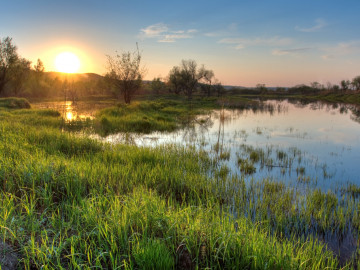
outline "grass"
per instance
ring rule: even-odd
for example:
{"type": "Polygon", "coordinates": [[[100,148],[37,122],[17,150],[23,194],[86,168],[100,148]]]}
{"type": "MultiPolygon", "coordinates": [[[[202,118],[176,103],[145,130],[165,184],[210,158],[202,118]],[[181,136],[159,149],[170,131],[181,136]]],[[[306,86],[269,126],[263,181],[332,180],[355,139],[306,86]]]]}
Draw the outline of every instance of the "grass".
{"type": "Polygon", "coordinates": [[[129,105],[123,104],[119,104],[115,107],[106,108],[97,112],[95,123],[95,130],[102,135],[119,132],[125,132],[148,133],[155,131],[173,131],[186,125],[193,123],[197,115],[208,110],[218,107],[214,99],[202,100],[196,99],[189,103],[179,98],[177,99],[168,99],[165,98],[157,100],[135,101],[129,105]]]}
{"type": "MultiPolygon", "coordinates": [[[[357,197],[358,187],[350,186],[344,189],[344,197],[338,198],[333,192],[308,191],[306,195],[279,182],[264,179],[246,184],[243,177],[230,176],[226,167],[215,168],[207,152],[171,145],[152,148],[105,144],[64,130],[64,122],[57,112],[49,110],[33,110],[1,109],[0,117],[0,239],[16,250],[19,268],[29,269],[210,269],[349,269],[359,267],[357,255],[351,260],[342,265],[334,254],[319,237],[323,233],[344,233],[350,225],[353,229],[360,229],[359,201],[357,197]]],[[[131,116],[140,119],[146,114],[151,124],[150,129],[163,124],[165,129],[182,119],[187,107],[175,99],[172,104],[164,101],[138,102],[126,107],[122,106],[99,112],[99,119],[108,118],[111,132],[124,125],[127,132],[131,116]],[[170,120],[154,124],[161,115],[167,115],[170,120]]],[[[249,159],[242,159],[247,165],[264,160],[264,153],[249,148],[249,159]]],[[[278,152],[283,160],[290,159],[289,154],[278,152]]]]}
{"type": "Polygon", "coordinates": [[[31,107],[30,103],[24,98],[18,98],[12,97],[10,98],[0,98],[0,108],[18,109],[22,109],[26,108],[27,109],[31,107]]]}

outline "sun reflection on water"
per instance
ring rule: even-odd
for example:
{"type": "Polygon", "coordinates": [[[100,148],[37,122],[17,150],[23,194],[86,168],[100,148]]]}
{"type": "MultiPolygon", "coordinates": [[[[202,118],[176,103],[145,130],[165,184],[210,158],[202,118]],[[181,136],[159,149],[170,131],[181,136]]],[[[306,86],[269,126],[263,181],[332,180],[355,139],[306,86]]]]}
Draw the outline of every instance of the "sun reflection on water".
{"type": "Polygon", "coordinates": [[[70,111],[66,113],[66,118],[69,122],[70,121],[72,120],[74,116],[72,112],[70,111]]]}

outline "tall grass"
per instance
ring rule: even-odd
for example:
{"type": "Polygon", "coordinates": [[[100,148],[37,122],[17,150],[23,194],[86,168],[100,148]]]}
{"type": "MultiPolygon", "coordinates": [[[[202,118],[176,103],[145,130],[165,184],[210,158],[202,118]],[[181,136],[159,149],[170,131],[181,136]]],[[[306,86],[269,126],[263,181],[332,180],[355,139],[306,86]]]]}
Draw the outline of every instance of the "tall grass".
{"type": "Polygon", "coordinates": [[[172,131],[192,122],[199,113],[219,106],[212,100],[201,102],[196,100],[191,103],[185,102],[181,100],[175,100],[162,99],[154,101],[137,101],[129,105],[121,104],[115,107],[106,108],[97,112],[95,123],[95,130],[99,133],[105,135],[117,132],[126,132],[149,133],[153,131],[172,131]]]}
{"type": "MultiPolygon", "coordinates": [[[[204,152],[172,145],[153,148],[105,144],[64,131],[60,117],[52,111],[28,110],[24,112],[16,110],[5,110],[0,115],[0,238],[18,251],[19,268],[32,269],[207,269],[332,269],[340,267],[338,259],[315,234],[303,233],[314,220],[322,230],[359,226],[358,205],[356,198],[340,200],[330,192],[312,191],[306,198],[283,184],[267,180],[246,184],[242,178],[231,177],[215,168],[209,156],[204,152]]],[[[350,261],[341,266],[345,269],[358,267],[350,261]]],[[[120,107],[120,112],[106,111],[106,116],[122,112],[120,107]]],[[[134,110],[139,106],[155,106],[136,104],[134,110]]],[[[353,187],[345,192],[357,190],[353,187]]],[[[253,155],[254,162],[259,158],[253,155]]]]}
{"type": "Polygon", "coordinates": [[[31,107],[30,103],[24,98],[18,98],[12,97],[10,98],[0,98],[0,108],[19,109],[21,109],[26,108],[27,109],[31,107]]]}

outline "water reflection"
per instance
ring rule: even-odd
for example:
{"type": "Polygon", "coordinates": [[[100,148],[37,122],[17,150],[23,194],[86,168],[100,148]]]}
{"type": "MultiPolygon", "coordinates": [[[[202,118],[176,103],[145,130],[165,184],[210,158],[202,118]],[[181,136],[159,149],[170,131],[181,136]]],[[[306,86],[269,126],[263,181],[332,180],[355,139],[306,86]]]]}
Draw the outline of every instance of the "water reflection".
{"type": "Polygon", "coordinates": [[[335,190],[338,183],[351,182],[360,184],[358,163],[360,165],[360,126],[357,124],[360,116],[358,108],[352,105],[336,105],[319,102],[291,101],[277,101],[271,100],[248,106],[244,109],[220,110],[194,118],[189,117],[188,124],[184,129],[170,133],[155,132],[147,135],[135,134],[116,134],[110,135],[103,140],[114,143],[129,143],[141,146],[154,146],[162,144],[172,144],[191,145],[208,152],[211,157],[218,166],[226,166],[231,174],[242,176],[249,180],[253,178],[257,179],[270,178],[295,186],[300,186],[306,183],[325,190],[331,189],[335,190]]]}
{"type": "MultiPolygon", "coordinates": [[[[360,163],[360,113],[359,106],[345,104],[288,100],[271,100],[251,103],[242,108],[218,110],[195,118],[190,115],[185,119],[186,125],[184,129],[169,133],[154,132],[146,135],[130,133],[123,133],[113,134],[103,138],[97,135],[92,136],[110,143],[123,143],[149,147],[165,144],[177,144],[185,146],[191,146],[208,153],[214,165],[218,168],[217,172],[209,172],[215,181],[234,174],[240,178],[229,178],[224,192],[231,194],[232,190],[239,189],[239,183],[232,183],[231,179],[244,179],[244,183],[248,186],[274,180],[275,186],[279,183],[284,183],[305,198],[309,190],[320,189],[326,193],[329,189],[341,198],[349,195],[341,188],[344,184],[353,183],[359,185],[360,163]]],[[[304,220],[300,217],[297,224],[288,225],[306,229],[298,232],[299,236],[314,236],[325,244],[338,255],[343,262],[347,261],[357,246],[357,236],[350,224],[345,228],[334,231],[324,231],[316,220],[312,216],[309,224],[303,224],[304,220]]],[[[74,119],[80,112],[75,110],[79,107],[69,104],[61,108],[69,120],[74,119]]],[[[256,209],[251,209],[251,205],[245,203],[242,209],[246,209],[248,216],[256,222],[256,209]]],[[[358,211],[357,207],[359,198],[355,198],[352,211],[358,211]]],[[[293,199],[294,205],[299,202],[293,199]]]]}
{"type": "Polygon", "coordinates": [[[73,120],[74,116],[73,118],[73,113],[71,112],[67,112],[66,115],[66,120],[69,121],[73,120]]]}

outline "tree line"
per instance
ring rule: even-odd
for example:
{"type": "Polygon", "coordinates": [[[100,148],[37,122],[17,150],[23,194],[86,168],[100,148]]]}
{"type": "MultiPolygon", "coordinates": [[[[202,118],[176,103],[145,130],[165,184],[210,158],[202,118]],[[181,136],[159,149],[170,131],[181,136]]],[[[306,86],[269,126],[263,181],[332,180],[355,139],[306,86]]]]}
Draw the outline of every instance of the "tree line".
{"type": "MultiPolygon", "coordinates": [[[[74,101],[81,96],[92,95],[112,95],[123,99],[125,103],[130,103],[136,94],[159,94],[173,93],[179,95],[185,95],[190,101],[195,93],[204,97],[220,96],[226,91],[211,69],[207,69],[204,65],[198,65],[195,60],[182,60],[179,65],[173,67],[166,78],[162,79],[158,77],[149,82],[143,81],[147,70],[141,65],[142,56],[138,48],[133,52],[118,53],[114,56],[107,56],[107,72],[105,76],[94,74],[69,74],[65,75],[57,72],[46,72],[42,61],[39,58],[34,66],[30,61],[20,56],[10,37],[0,39],[0,96],[48,97],[63,96],[74,101]]],[[[234,87],[226,92],[230,94],[265,94],[272,92],[283,94],[315,94],[321,91],[336,92],[360,91],[360,75],[350,80],[342,80],[339,85],[329,83],[323,85],[315,81],[309,85],[302,84],[289,88],[278,87],[270,89],[263,84],[259,84],[254,88],[248,89],[234,87]]]]}

